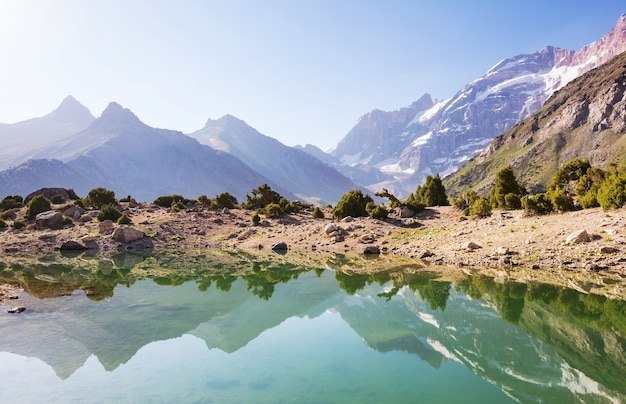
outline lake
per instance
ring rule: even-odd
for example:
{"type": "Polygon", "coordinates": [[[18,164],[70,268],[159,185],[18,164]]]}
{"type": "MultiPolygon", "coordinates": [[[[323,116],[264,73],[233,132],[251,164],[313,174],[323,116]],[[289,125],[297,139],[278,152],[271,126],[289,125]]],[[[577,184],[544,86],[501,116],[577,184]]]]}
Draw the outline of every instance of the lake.
{"type": "Polygon", "coordinates": [[[450,279],[432,270],[399,265],[372,275],[349,269],[349,258],[333,256],[323,265],[289,262],[289,255],[260,261],[232,253],[217,252],[190,256],[184,254],[95,256],[49,256],[0,263],[0,282],[23,285],[24,290],[19,299],[4,303],[0,314],[0,401],[27,403],[56,402],[192,403],[257,402],[339,403],[424,402],[466,403],[547,402],[626,403],[626,302],[559,286],[535,283],[499,282],[489,277],[466,275],[450,279]],[[18,305],[27,307],[21,314],[7,314],[7,308],[18,305]]]}

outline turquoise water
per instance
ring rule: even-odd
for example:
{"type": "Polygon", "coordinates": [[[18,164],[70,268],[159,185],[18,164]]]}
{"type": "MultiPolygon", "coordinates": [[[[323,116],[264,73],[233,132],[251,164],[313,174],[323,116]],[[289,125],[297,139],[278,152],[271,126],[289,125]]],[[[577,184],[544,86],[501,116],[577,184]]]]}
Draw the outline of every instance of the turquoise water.
{"type": "Polygon", "coordinates": [[[623,402],[626,398],[626,346],[620,316],[624,304],[546,285],[498,284],[489,279],[470,278],[454,283],[438,281],[430,276],[408,275],[400,279],[301,269],[287,281],[263,271],[263,279],[253,276],[167,282],[154,278],[118,284],[106,298],[92,299],[79,288],[66,296],[50,298],[23,296],[19,303],[28,309],[19,315],[0,313],[0,402],[94,402],[163,403],[262,402],[273,403],[394,402],[493,403],[524,402],[623,402]]]}

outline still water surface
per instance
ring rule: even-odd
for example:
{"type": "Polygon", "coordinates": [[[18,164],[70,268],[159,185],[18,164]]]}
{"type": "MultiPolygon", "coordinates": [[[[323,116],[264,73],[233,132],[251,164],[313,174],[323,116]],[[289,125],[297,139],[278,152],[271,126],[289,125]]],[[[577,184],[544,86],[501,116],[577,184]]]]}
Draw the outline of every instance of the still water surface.
{"type": "Polygon", "coordinates": [[[73,291],[63,279],[78,277],[66,267],[56,272],[46,265],[45,271],[20,268],[34,296],[54,295],[54,286],[62,287],[66,296],[45,298],[25,295],[18,301],[28,309],[20,314],[0,313],[0,402],[143,402],[160,403],[287,402],[310,403],[333,402],[443,402],[447,403],[566,402],[626,402],[625,303],[548,285],[495,282],[488,278],[470,277],[447,283],[428,273],[394,273],[367,275],[297,267],[258,267],[246,276],[218,275],[179,278],[163,276],[136,280],[129,271],[109,270],[73,291]]]}

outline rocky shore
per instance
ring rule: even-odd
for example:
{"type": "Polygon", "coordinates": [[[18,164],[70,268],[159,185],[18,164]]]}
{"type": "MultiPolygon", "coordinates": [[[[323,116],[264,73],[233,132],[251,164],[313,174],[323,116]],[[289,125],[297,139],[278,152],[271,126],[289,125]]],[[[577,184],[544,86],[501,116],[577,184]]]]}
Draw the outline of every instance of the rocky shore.
{"type": "MultiPolygon", "coordinates": [[[[252,212],[245,210],[186,210],[175,212],[150,204],[140,203],[123,207],[133,223],[126,225],[97,221],[93,213],[85,212],[80,219],[53,229],[34,221],[19,229],[8,227],[0,231],[0,248],[4,261],[17,254],[40,254],[58,250],[111,252],[134,250],[229,250],[252,251],[256,254],[272,254],[276,251],[292,255],[306,253],[319,255],[338,253],[350,255],[370,254],[382,257],[400,257],[409,262],[415,262],[432,270],[445,271],[449,268],[468,272],[482,270],[495,276],[527,280],[549,280],[562,279],[566,284],[573,279],[581,279],[572,286],[584,289],[584,279],[613,285],[613,293],[626,295],[626,209],[605,212],[598,208],[543,216],[525,216],[522,211],[496,211],[486,219],[469,219],[453,207],[429,208],[408,219],[392,218],[383,221],[366,218],[347,218],[340,222],[331,220],[331,209],[324,209],[325,218],[313,218],[310,211],[263,219],[255,226],[252,221],[252,212]]],[[[3,296],[10,297],[14,291],[8,290],[3,296]]]]}

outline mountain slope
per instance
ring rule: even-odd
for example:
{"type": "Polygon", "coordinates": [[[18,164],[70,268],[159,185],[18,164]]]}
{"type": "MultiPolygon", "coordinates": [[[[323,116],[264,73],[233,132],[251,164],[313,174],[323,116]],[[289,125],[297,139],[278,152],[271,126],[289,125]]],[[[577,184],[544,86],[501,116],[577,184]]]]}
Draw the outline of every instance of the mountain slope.
{"type": "Polygon", "coordinates": [[[273,138],[263,135],[242,121],[232,116],[227,115],[217,120],[208,120],[204,128],[189,135],[202,143],[231,154],[243,161],[254,170],[273,181],[284,189],[288,189],[302,199],[309,202],[337,202],[343,194],[358,186],[333,168],[308,153],[298,149],[286,146],[273,138]]]}
{"type": "MultiPolygon", "coordinates": [[[[412,120],[395,112],[371,114],[371,127],[380,126],[388,129],[382,140],[356,131],[361,122],[340,142],[334,154],[346,164],[368,163],[395,177],[401,195],[411,192],[424,181],[425,176],[439,173],[444,176],[452,173],[470,158],[478,153],[496,137],[510,128],[517,122],[538,110],[551,94],[582,74],[606,62],[626,50],[626,15],[622,15],[613,29],[601,39],[584,47],[577,52],[552,47],[530,54],[516,56],[499,62],[484,75],[465,86],[451,99],[436,103],[429,111],[418,111],[412,120]],[[348,138],[351,144],[367,144],[367,153],[354,154],[356,149],[342,147],[348,138]]],[[[381,188],[379,184],[369,188],[381,188]]]]}
{"type": "MultiPolygon", "coordinates": [[[[241,200],[256,186],[267,183],[287,197],[294,196],[251,169],[236,158],[226,153],[216,151],[179,132],[152,128],[144,124],[130,111],[112,102],[97,120],[86,129],[60,143],[40,152],[48,158],[58,159],[64,163],[64,171],[59,169],[59,177],[53,181],[60,186],[71,187],[84,196],[94,184],[114,190],[119,195],[131,195],[139,200],[152,201],[158,196],[177,193],[194,198],[202,194],[211,197],[222,192],[229,192],[241,200]],[[80,178],[87,178],[91,181],[86,185],[80,178]]],[[[1,174],[5,181],[2,191],[8,195],[26,187],[31,191],[40,186],[33,182],[18,181],[15,171],[6,171],[1,174]]],[[[37,178],[28,175],[22,171],[22,178],[37,178]]],[[[34,163],[24,168],[32,168],[34,163]]]]}
{"type": "Polygon", "coordinates": [[[0,124],[0,137],[3,146],[0,150],[0,170],[19,164],[28,159],[41,158],[40,152],[56,144],[65,140],[88,127],[96,118],[82,105],[72,97],[68,96],[62,102],[57,109],[45,116],[11,124],[0,124]]]}
{"type": "Polygon", "coordinates": [[[539,111],[517,124],[510,130],[493,140],[490,145],[452,176],[444,180],[448,192],[457,193],[471,187],[484,192],[492,185],[496,172],[509,163],[524,186],[533,192],[540,192],[544,190],[556,170],[563,164],[575,158],[588,159],[592,165],[606,168],[608,164],[626,162],[626,52],[607,63],[582,75],[554,94],[539,111]]]}

